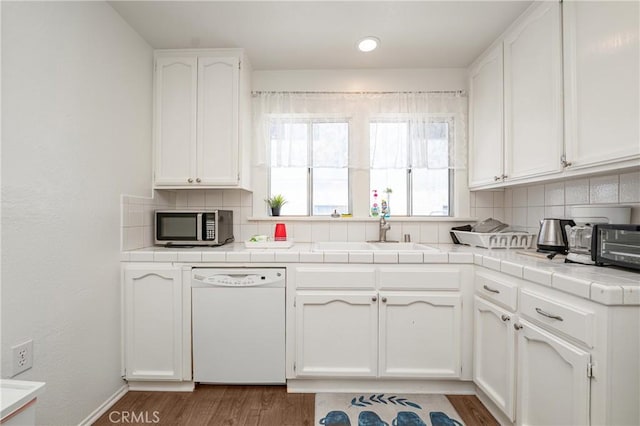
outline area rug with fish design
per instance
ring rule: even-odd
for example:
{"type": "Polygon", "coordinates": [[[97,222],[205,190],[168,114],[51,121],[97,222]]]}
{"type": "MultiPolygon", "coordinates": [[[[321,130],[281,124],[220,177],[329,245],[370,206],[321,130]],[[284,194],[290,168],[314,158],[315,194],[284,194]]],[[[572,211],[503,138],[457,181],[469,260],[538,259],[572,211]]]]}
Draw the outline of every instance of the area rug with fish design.
{"type": "Polygon", "coordinates": [[[436,394],[398,394],[392,393],[376,394],[317,393],[315,399],[315,425],[334,426],[464,426],[458,413],[445,396],[436,394]]]}

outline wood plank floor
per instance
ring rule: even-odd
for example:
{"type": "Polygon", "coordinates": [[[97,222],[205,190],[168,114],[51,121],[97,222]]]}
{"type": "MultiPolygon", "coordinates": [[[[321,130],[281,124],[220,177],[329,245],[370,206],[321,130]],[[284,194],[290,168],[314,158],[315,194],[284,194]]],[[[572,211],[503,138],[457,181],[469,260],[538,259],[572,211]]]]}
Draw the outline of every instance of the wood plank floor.
{"type": "MultiPolygon", "coordinates": [[[[137,425],[147,425],[152,424],[178,426],[304,426],[314,425],[314,410],[315,398],[313,394],[287,393],[285,386],[230,386],[198,385],[194,392],[129,392],[98,420],[94,425],[101,426],[118,424],[137,425]]],[[[475,396],[447,396],[456,409],[467,426],[484,425],[499,425],[496,421],[475,396]]]]}

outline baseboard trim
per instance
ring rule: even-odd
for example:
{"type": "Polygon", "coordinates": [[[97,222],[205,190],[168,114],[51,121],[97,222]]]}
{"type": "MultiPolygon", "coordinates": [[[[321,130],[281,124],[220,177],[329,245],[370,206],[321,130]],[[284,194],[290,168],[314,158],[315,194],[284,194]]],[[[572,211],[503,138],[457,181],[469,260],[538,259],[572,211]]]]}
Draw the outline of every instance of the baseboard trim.
{"type": "Polygon", "coordinates": [[[480,388],[476,386],[476,396],[498,422],[501,426],[513,426],[514,424],[503,412],[500,408],[498,408],[495,404],[480,388]]]}
{"type": "Polygon", "coordinates": [[[151,381],[128,381],[129,391],[153,391],[176,392],[193,392],[195,388],[195,383],[192,381],[187,382],[151,381]]]}
{"type": "Polygon", "coordinates": [[[287,390],[291,393],[344,392],[382,392],[448,394],[469,395],[475,394],[475,385],[470,381],[431,380],[347,380],[291,379],[287,381],[287,390]]]}
{"type": "Polygon", "coordinates": [[[129,391],[129,386],[125,384],[120,388],[87,417],[79,423],[79,426],[89,426],[93,424],[117,402],[129,391]]]}

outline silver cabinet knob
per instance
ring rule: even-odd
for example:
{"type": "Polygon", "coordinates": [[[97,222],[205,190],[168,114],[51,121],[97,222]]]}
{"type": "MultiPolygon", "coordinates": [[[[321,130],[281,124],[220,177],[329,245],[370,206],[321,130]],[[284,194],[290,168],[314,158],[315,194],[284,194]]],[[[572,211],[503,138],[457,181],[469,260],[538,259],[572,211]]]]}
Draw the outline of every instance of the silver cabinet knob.
{"type": "Polygon", "coordinates": [[[513,325],[515,330],[519,330],[523,328],[523,326],[517,323],[516,323],[513,325]]]}
{"type": "Polygon", "coordinates": [[[383,303],[386,303],[387,302],[387,298],[385,297],[384,297],[381,299],[383,303]]]}
{"type": "Polygon", "coordinates": [[[494,176],[494,181],[496,181],[496,182],[501,180],[501,177],[499,176],[494,176]]]}
{"type": "Polygon", "coordinates": [[[187,182],[188,180],[188,183],[193,183],[193,179],[192,178],[188,178],[187,182]]]}
{"type": "Polygon", "coordinates": [[[196,178],[196,182],[199,183],[201,182],[201,179],[200,178],[196,178]]]}
{"type": "Polygon", "coordinates": [[[508,315],[505,314],[501,315],[501,317],[502,321],[506,321],[505,322],[510,320],[510,317],[508,315]]]}
{"type": "Polygon", "coordinates": [[[375,296],[373,296],[371,300],[374,302],[378,301],[377,300],[377,297],[375,296]]]}

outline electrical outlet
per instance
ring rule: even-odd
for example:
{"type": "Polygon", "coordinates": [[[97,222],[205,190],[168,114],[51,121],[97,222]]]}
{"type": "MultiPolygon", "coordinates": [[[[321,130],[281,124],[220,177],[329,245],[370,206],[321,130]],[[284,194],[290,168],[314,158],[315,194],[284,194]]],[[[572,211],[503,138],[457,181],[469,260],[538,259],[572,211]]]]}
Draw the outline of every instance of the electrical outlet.
{"type": "Polygon", "coordinates": [[[21,373],[33,367],[33,340],[28,340],[28,341],[12,347],[13,361],[13,373],[12,377],[21,373]]]}

